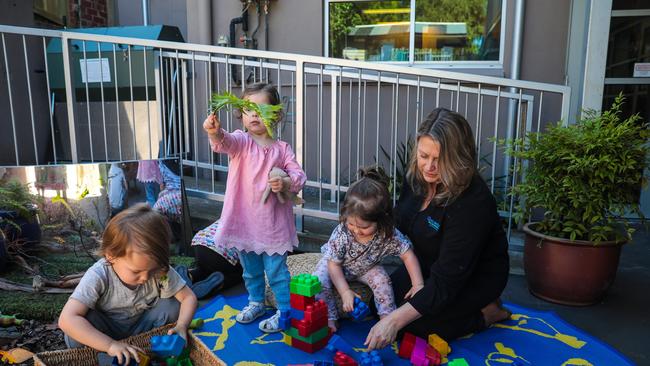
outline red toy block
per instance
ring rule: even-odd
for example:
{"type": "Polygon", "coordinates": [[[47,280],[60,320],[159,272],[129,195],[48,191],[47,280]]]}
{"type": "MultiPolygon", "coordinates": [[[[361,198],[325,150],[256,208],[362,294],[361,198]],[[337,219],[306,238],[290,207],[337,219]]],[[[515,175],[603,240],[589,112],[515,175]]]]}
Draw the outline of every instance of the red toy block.
{"type": "Polygon", "coordinates": [[[307,306],[304,313],[304,318],[312,323],[319,320],[323,318],[327,319],[328,312],[327,306],[323,300],[319,300],[312,305],[307,306]]]}
{"type": "Polygon", "coordinates": [[[411,354],[410,361],[414,366],[429,366],[429,362],[426,357],[426,347],[428,344],[422,338],[416,337],[415,340],[415,344],[411,354]]]}
{"type": "Polygon", "coordinates": [[[301,320],[291,319],[291,326],[297,329],[299,336],[306,337],[315,332],[326,326],[327,326],[327,317],[326,317],[315,320],[317,321],[312,322],[305,319],[301,320]]]}
{"type": "Polygon", "coordinates": [[[291,346],[301,350],[308,353],[314,353],[324,348],[327,344],[331,336],[331,331],[326,337],[313,344],[307,343],[295,338],[291,338],[291,346]]]}
{"type": "Polygon", "coordinates": [[[399,357],[410,359],[411,355],[412,352],[415,345],[415,341],[416,337],[413,334],[409,333],[405,333],[401,342],[400,343],[399,354],[398,352],[399,357]]]}
{"type": "Polygon", "coordinates": [[[429,361],[429,365],[435,366],[439,366],[441,363],[441,355],[434,347],[429,344],[426,345],[425,354],[425,358],[429,361]]]}
{"type": "Polygon", "coordinates": [[[315,303],[315,296],[313,296],[309,297],[292,293],[290,295],[290,304],[291,308],[292,308],[303,311],[306,310],[306,307],[315,303]]]}
{"type": "Polygon", "coordinates": [[[333,360],[335,365],[338,366],[356,366],[358,365],[355,360],[343,352],[337,351],[335,355],[333,360]]]}

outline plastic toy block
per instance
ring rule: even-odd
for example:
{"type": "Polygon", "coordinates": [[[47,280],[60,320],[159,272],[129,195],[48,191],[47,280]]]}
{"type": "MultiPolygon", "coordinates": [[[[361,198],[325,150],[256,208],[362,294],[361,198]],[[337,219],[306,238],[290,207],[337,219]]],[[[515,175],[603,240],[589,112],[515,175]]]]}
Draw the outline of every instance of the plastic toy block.
{"type": "Polygon", "coordinates": [[[355,352],[350,344],[345,341],[344,339],[337,335],[332,335],[328,343],[326,348],[330,351],[335,353],[338,351],[342,352],[356,359],[355,352]]]}
{"type": "Polygon", "coordinates": [[[337,351],[334,357],[334,364],[337,366],[356,366],[358,365],[356,361],[351,357],[344,353],[340,351],[337,351]]]}
{"type": "Polygon", "coordinates": [[[317,276],[312,275],[308,274],[299,274],[299,275],[292,277],[290,283],[290,293],[310,297],[315,295],[321,291],[321,284],[317,276]]]}
{"type": "Polygon", "coordinates": [[[383,362],[377,351],[370,351],[372,352],[368,352],[361,354],[360,361],[360,366],[384,366],[383,362]]]}
{"type": "Polygon", "coordinates": [[[309,320],[307,321],[313,322],[317,321],[323,318],[327,319],[328,314],[328,310],[327,306],[325,302],[320,300],[313,304],[306,307],[306,309],[304,312],[304,319],[309,320]]]}
{"type": "Polygon", "coordinates": [[[291,293],[290,296],[290,306],[298,310],[304,311],[308,305],[312,305],[315,301],[315,297],[313,296],[305,296],[297,294],[291,293]]]}
{"type": "Polygon", "coordinates": [[[312,333],[305,337],[300,336],[297,329],[292,327],[288,330],[285,333],[291,337],[299,340],[306,343],[312,344],[317,342],[328,336],[330,333],[330,328],[326,326],[312,333]]]}
{"type": "Polygon", "coordinates": [[[401,342],[400,341],[399,354],[398,352],[399,357],[410,359],[411,355],[412,352],[415,345],[415,341],[416,337],[413,334],[409,333],[405,333],[401,342]]]}
{"type": "Polygon", "coordinates": [[[430,345],[426,343],[425,353],[425,357],[428,361],[430,365],[437,366],[441,364],[442,357],[438,351],[430,345]]]}
{"type": "Polygon", "coordinates": [[[291,338],[291,346],[301,350],[308,353],[313,353],[318,351],[324,348],[328,344],[329,338],[329,334],[328,336],[315,343],[311,344],[302,341],[296,338],[291,338]]]}
{"type": "Polygon", "coordinates": [[[360,321],[367,317],[370,313],[370,310],[368,306],[360,299],[356,297],[354,299],[354,308],[352,312],[350,312],[350,316],[356,321],[360,321]]]}
{"type": "Polygon", "coordinates": [[[289,315],[291,319],[302,320],[305,318],[305,312],[303,311],[292,308],[288,311],[290,311],[290,314],[289,315]]]}
{"type": "Polygon", "coordinates": [[[449,361],[447,364],[447,366],[470,366],[464,358],[457,358],[459,359],[454,359],[449,361]]]}
{"type": "Polygon", "coordinates": [[[334,363],[329,361],[314,361],[313,364],[313,366],[334,366],[334,363]]]}
{"type": "Polygon", "coordinates": [[[428,344],[422,338],[416,337],[414,347],[411,354],[410,361],[412,365],[417,366],[430,366],[429,362],[426,357],[426,347],[428,344]]]}
{"type": "Polygon", "coordinates": [[[291,326],[297,329],[299,335],[306,338],[309,334],[313,333],[326,326],[327,326],[327,317],[324,317],[312,322],[305,319],[301,320],[291,319],[291,326]]]}
{"type": "Polygon", "coordinates": [[[151,338],[151,349],[154,354],[160,357],[175,357],[179,356],[182,352],[185,345],[185,340],[177,334],[171,334],[173,335],[153,336],[151,338]]]}
{"type": "Polygon", "coordinates": [[[292,324],[292,320],[290,316],[290,311],[281,311],[281,314],[279,320],[279,326],[282,330],[286,330],[290,328],[292,324]]]}
{"type": "Polygon", "coordinates": [[[443,357],[447,357],[447,356],[451,351],[451,349],[446,341],[440,337],[436,334],[430,334],[428,337],[428,344],[430,345],[439,352],[439,354],[443,357]]]}
{"type": "Polygon", "coordinates": [[[204,326],[204,320],[201,318],[197,318],[192,320],[188,328],[191,329],[198,329],[204,326]]]}
{"type": "MultiPolygon", "coordinates": [[[[141,352],[137,352],[140,360],[139,364],[135,359],[131,359],[128,365],[129,366],[149,366],[150,364],[150,357],[147,355],[141,352]]],[[[120,364],[118,361],[117,357],[114,357],[112,361],[112,366],[123,366],[127,364],[120,364]]]]}

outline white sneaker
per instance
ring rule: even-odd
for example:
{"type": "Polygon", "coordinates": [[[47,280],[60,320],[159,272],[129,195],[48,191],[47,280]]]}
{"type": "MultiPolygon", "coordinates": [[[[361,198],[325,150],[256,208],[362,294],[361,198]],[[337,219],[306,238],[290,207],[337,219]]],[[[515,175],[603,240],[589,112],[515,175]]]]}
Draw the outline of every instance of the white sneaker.
{"type": "Polygon", "coordinates": [[[252,322],[261,316],[265,314],[264,304],[255,302],[251,302],[240,311],[236,316],[236,321],[243,324],[247,324],[252,322]]]}
{"type": "Polygon", "coordinates": [[[277,310],[275,314],[269,318],[264,320],[259,323],[259,328],[262,332],[269,333],[274,333],[279,332],[283,330],[280,326],[279,322],[281,315],[281,311],[277,310]]]}

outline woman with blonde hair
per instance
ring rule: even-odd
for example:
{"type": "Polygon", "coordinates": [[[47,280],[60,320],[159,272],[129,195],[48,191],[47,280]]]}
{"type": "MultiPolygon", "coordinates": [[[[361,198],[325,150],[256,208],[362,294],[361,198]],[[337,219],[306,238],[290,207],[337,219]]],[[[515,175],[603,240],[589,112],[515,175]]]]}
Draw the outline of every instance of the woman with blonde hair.
{"type": "MultiPolygon", "coordinates": [[[[478,173],[475,143],[471,128],[463,116],[443,108],[435,108],[419,126],[415,147],[411,154],[409,167],[395,211],[396,227],[411,240],[422,271],[424,286],[407,300],[396,310],[382,319],[370,330],[365,343],[370,349],[381,348],[394,341],[400,333],[409,332],[426,339],[429,334],[435,333],[448,340],[483,329],[495,322],[507,319],[510,313],[501,307],[500,298],[507,281],[509,269],[508,244],[497,209],[495,199],[478,173]]],[[[403,300],[411,288],[410,278],[403,265],[391,275],[395,298],[403,300]]]]}

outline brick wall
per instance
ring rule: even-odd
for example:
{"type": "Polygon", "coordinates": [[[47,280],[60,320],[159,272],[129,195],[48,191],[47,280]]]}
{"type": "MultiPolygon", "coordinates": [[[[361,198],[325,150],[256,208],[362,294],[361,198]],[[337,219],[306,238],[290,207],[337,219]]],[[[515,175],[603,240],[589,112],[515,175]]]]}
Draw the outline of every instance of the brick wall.
{"type": "Polygon", "coordinates": [[[83,27],[83,28],[90,27],[104,27],[109,25],[108,23],[107,0],[69,0],[69,10],[68,27],[72,28],[83,27]]]}

